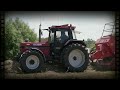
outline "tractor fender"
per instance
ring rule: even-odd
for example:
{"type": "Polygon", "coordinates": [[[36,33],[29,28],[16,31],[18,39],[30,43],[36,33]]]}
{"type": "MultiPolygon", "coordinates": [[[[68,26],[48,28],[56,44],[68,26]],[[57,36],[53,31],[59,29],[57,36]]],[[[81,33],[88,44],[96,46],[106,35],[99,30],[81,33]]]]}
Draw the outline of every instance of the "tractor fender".
{"type": "Polygon", "coordinates": [[[28,50],[27,50],[22,53],[20,53],[18,62],[20,62],[20,60],[24,54],[28,53],[30,51],[28,50]]]}
{"type": "Polygon", "coordinates": [[[30,50],[39,52],[39,54],[40,52],[43,57],[45,62],[46,62],[46,60],[45,56],[42,51],[37,48],[31,48],[30,50]]]}
{"type": "Polygon", "coordinates": [[[87,51],[86,46],[87,46],[83,40],[69,39],[71,40],[69,40],[66,42],[61,50],[61,53],[65,47],[73,43],[77,43],[83,45],[87,51]]]}
{"type": "Polygon", "coordinates": [[[25,54],[32,51],[36,51],[39,52],[43,57],[45,62],[46,60],[46,59],[42,51],[36,48],[29,48],[31,49],[27,50],[20,55],[19,61],[20,63],[20,60],[24,54],[25,54]]]}
{"type": "Polygon", "coordinates": [[[86,47],[86,45],[84,41],[80,40],[72,39],[73,40],[69,40],[63,45],[65,46],[72,43],[77,43],[81,44],[86,47]]]}

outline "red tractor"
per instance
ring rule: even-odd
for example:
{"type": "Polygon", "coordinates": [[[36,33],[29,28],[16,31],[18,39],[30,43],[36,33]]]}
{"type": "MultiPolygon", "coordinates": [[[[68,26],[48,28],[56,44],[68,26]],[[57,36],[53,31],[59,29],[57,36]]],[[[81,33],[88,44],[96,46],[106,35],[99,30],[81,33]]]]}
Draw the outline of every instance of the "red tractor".
{"type": "Polygon", "coordinates": [[[106,23],[103,30],[102,37],[96,41],[95,48],[96,46],[96,50],[91,51],[90,55],[91,65],[95,66],[95,69],[101,70],[105,69],[103,70],[114,70],[115,68],[115,27],[114,23],[106,23]],[[106,35],[103,34],[108,34],[106,35]]]}
{"type": "MultiPolygon", "coordinates": [[[[69,69],[69,71],[83,71],[87,68],[89,61],[89,56],[86,47],[86,43],[85,45],[84,40],[77,40],[75,34],[75,27],[70,24],[71,25],[65,24],[67,25],[53,26],[52,26],[47,29],[42,29],[43,30],[47,30],[49,33],[48,41],[44,42],[24,42],[20,44],[20,53],[17,55],[16,60],[20,63],[21,69],[25,72],[38,72],[42,70],[44,66],[44,63],[46,63],[50,61],[55,62],[57,61],[61,63],[65,66],[66,69],[69,69]]],[[[41,29],[39,30],[41,31],[41,29]]]]}

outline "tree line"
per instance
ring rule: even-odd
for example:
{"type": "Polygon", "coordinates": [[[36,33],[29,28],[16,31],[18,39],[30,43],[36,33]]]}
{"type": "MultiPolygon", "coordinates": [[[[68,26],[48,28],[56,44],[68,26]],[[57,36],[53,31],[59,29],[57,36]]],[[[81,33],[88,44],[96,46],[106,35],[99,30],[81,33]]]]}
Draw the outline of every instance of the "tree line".
{"type": "Polygon", "coordinates": [[[85,42],[87,46],[87,48],[93,48],[95,45],[95,40],[88,38],[89,39],[85,40],[85,42]]]}
{"type": "Polygon", "coordinates": [[[29,39],[29,41],[33,42],[37,40],[37,35],[34,31],[34,29],[31,29],[28,24],[24,22],[18,18],[14,19],[14,20],[11,18],[10,18],[6,20],[5,23],[5,59],[12,59],[19,51],[19,47],[20,43],[24,41],[25,39],[29,39]]]}

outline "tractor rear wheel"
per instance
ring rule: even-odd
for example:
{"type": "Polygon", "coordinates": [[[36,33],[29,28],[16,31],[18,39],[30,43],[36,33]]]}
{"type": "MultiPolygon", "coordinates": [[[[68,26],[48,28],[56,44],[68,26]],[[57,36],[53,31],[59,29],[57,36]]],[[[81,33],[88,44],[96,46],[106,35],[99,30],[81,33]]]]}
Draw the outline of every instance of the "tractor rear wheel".
{"type": "Polygon", "coordinates": [[[44,60],[42,55],[39,53],[35,51],[31,51],[23,55],[21,59],[20,58],[21,69],[25,72],[30,73],[34,72],[38,72],[42,70],[44,64],[44,60]]]}
{"type": "Polygon", "coordinates": [[[86,70],[87,67],[89,62],[88,53],[86,49],[85,51],[85,47],[80,44],[72,44],[70,45],[65,48],[64,49],[62,54],[63,60],[64,65],[65,63],[65,67],[69,69],[69,71],[77,71],[75,72],[79,71],[84,72],[82,71],[86,70]]]}

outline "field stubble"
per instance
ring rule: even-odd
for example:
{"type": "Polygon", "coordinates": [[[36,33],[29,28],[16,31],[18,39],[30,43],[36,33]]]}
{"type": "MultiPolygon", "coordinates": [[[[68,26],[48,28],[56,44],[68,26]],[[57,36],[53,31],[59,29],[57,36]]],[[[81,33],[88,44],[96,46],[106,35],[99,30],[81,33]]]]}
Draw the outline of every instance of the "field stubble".
{"type": "Polygon", "coordinates": [[[84,72],[66,72],[62,65],[50,64],[46,64],[46,71],[39,73],[28,73],[30,74],[24,73],[16,68],[16,66],[15,66],[16,64],[14,65],[13,62],[12,60],[6,60],[5,63],[5,79],[114,79],[115,77],[115,71],[97,71],[92,69],[90,65],[88,67],[84,72]],[[13,64],[14,66],[14,67],[13,68],[13,64]]]}

